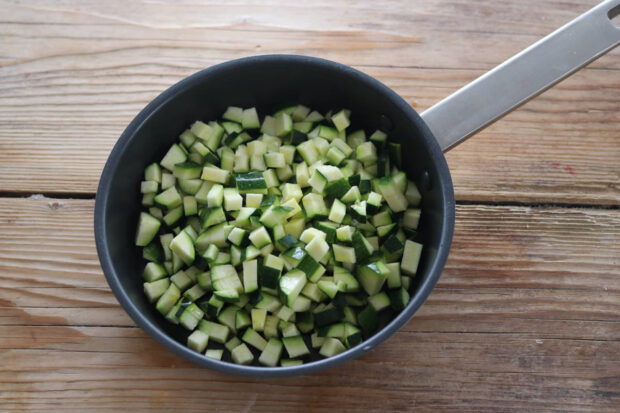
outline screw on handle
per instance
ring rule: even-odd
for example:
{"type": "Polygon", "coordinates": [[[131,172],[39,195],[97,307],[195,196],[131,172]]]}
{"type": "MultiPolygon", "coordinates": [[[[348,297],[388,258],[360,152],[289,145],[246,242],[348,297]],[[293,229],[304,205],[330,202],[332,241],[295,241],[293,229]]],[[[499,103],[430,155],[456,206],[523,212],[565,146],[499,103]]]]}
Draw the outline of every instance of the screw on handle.
{"type": "Polygon", "coordinates": [[[428,109],[421,115],[437,139],[443,151],[447,151],[521,105],[549,88],[612,49],[620,43],[620,29],[611,20],[620,13],[620,0],[607,0],[598,5],[506,61],[428,109]]]}

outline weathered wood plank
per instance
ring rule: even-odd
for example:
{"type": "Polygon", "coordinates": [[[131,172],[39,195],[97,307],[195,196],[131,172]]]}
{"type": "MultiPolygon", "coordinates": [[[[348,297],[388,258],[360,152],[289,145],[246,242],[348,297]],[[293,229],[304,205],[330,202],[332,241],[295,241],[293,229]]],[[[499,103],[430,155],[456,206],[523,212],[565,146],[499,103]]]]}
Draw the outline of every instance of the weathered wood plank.
{"type": "Polygon", "coordinates": [[[620,402],[620,281],[617,277],[620,253],[620,210],[473,206],[458,206],[454,246],[444,274],[434,292],[415,318],[392,338],[363,357],[336,369],[304,377],[269,380],[234,377],[199,368],[169,353],[134,326],[115,301],[100,272],[92,237],[92,200],[14,199],[0,199],[0,365],[0,405],[11,411],[82,410],[103,411],[122,408],[157,410],[294,411],[304,408],[326,410],[337,404],[341,409],[365,411],[400,411],[413,409],[510,410],[613,411],[620,402]]]}
{"type": "MultiPolygon", "coordinates": [[[[3,4],[4,20],[0,26],[0,62],[0,192],[68,192],[93,193],[106,158],[115,141],[132,117],[162,90],[192,72],[221,61],[254,54],[287,52],[320,56],[350,64],[384,81],[420,111],[596,3],[592,1],[506,3],[489,1],[449,2],[436,0],[428,2],[329,2],[301,12],[299,6],[274,2],[210,4],[176,3],[172,8],[160,3],[134,3],[130,8],[118,2],[56,3],[3,4]]],[[[616,50],[448,154],[458,199],[599,204],[619,204],[620,148],[620,55],[616,50]]]]}

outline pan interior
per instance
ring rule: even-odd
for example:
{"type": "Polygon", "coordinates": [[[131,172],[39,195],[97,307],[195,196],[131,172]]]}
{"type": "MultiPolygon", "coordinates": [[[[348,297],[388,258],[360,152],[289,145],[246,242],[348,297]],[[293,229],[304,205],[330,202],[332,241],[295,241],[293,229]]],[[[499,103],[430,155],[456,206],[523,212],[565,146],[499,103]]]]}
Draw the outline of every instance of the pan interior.
{"type": "MultiPolygon", "coordinates": [[[[144,265],[140,251],[134,244],[134,230],[139,212],[142,208],[139,187],[146,165],[160,160],[171,144],[196,119],[207,121],[220,118],[227,106],[256,107],[261,117],[285,105],[300,103],[323,112],[329,109],[346,108],[352,110],[352,125],[370,132],[380,128],[386,131],[391,140],[402,143],[403,168],[417,185],[423,197],[419,242],[424,244],[423,254],[412,290],[412,301],[396,323],[378,333],[385,335],[370,346],[363,344],[365,351],[390,335],[411,316],[423,302],[439,275],[444,262],[437,264],[441,249],[446,249],[446,233],[451,240],[453,213],[452,186],[445,161],[428,129],[407,103],[377,81],[350,68],[323,60],[296,56],[264,56],[233,61],[199,72],[169,89],[148,106],[127,129],[115,147],[103,174],[98,195],[101,199],[95,212],[102,228],[96,225],[98,246],[106,275],[116,294],[137,323],[151,333],[157,329],[184,346],[189,332],[167,322],[146,299],[142,289],[141,273],[144,265]],[[119,290],[124,291],[126,302],[122,301],[119,290]]],[[[169,348],[187,357],[191,350],[169,343],[159,337],[169,348]]],[[[209,365],[205,358],[196,358],[195,352],[192,360],[209,365]]]]}

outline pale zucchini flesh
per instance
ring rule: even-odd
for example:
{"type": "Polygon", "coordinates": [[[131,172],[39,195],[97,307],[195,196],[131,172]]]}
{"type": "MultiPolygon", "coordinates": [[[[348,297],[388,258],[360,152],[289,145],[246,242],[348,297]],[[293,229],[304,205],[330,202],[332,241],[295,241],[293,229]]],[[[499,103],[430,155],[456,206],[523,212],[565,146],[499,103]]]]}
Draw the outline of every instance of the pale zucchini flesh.
{"type": "Polygon", "coordinates": [[[379,327],[379,314],[392,316],[407,306],[422,257],[423,245],[417,242],[423,202],[419,189],[400,168],[403,163],[399,142],[392,142],[386,132],[354,129],[350,111],[343,108],[323,114],[304,105],[291,105],[266,115],[255,108],[228,106],[220,121],[197,121],[190,125],[159,161],[148,165],[138,185],[144,207],[138,218],[135,241],[146,261],[141,275],[145,294],[163,318],[188,330],[186,345],[209,358],[272,367],[297,365],[321,357],[332,357],[370,338],[379,327]]]}

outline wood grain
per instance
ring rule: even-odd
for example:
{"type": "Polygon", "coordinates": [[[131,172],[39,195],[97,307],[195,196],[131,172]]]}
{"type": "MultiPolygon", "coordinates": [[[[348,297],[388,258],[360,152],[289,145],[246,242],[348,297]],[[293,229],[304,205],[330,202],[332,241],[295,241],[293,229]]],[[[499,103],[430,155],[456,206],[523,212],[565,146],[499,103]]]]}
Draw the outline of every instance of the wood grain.
{"type": "Polygon", "coordinates": [[[385,82],[420,112],[598,2],[591,0],[497,2],[489,0],[370,1],[316,0],[311,8],[302,3],[272,0],[250,1],[57,1],[34,0],[27,2],[0,0],[0,345],[0,411],[197,411],[321,411],[337,409],[345,411],[617,411],[620,404],[620,147],[620,52],[615,50],[447,154],[458,200],[471,201],[458,205],[455,237],[449,261],[438,285],[414,319],[380,347],[336,369],[302,377],[262,380],[225,375],[197,367],[167,351],[134,325],[111,293],[99,266],[93,239],[93,199],[5,198],[37,193],[93,195],[108,153],[129,121],[162,90],[199,69],[234,58],[265,53],[293,53],[318,56],[349,64],[385,82]],[[566,207],[491,206],[495,203],[556,203],[566,207]],[[597,208],[573,208],[581,203],[597,208]]]}
{"type": "MultiPolygon", "coordinates": [[[[312,9],[289,2],[176,2],[172,5],[156,1],[126,2],[1,2],[0,45],[0,192],[37,193],[94,193],[101,169],[115,141],[135,114],[160,92],[187,75],[212,64],[239,57],[267,53],[294,53],[319,56],[351,65],[380,79],[421,111],[595,4],[596,0],[498,2],[434,0],[423,2],[318,1],[312,9]]],[[[448,154],[458,199],[476,201],[508,201],[619,205],[620,195],[620,53],[615,50],[448,154]]]]}
{"type": "Polygon", "coordinates": [[[168,352],[139,330],[117,304],[99,269],[92,235],[93,200],[21,199],[0,198],[0,407],[13,411],[108,411],[120,408],[155,411],[314,411],[337,408],[349,411],[455,410],[464,411],[615,411],[620,403],[620,210],[462,205],[457,207],[457,224],[451,256],[439,284],[414,319],[388,341],[366,355],[339,368],[308,376],[267,380],[236,377],[199,368],[168,352]]]}

